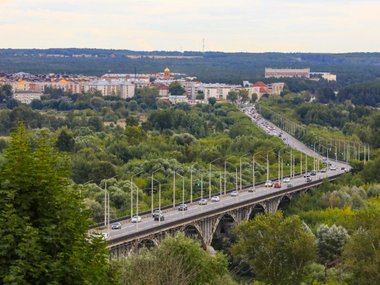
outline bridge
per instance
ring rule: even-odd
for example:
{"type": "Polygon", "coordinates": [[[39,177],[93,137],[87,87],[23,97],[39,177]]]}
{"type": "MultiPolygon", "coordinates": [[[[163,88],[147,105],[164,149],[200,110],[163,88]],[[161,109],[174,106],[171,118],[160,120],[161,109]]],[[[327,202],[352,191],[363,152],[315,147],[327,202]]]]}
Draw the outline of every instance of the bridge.
{"type": "MultiPolygon", "coordinates": [[[[142,222],[132,224],[129,219],[121,221],[123,228],[116,230],[109,230],[108,228],[102,231],[108,233],[107,241],[110,252],[111,258],[118,258],[127,256],[143,247],[155,247],[168,235],[173,235],[178,232],[183,232],[188,236],[199,240],[204,248],[208,248],[213,245],[215,240],[220,239],[229,234],[233,225],[252,219],[259,213],[273,213],[287,205],[297,193],[310,190],[320,185],[326,180],[333,181],[349,169],[347,163],[335,160],[336,171],[328,168],[325,172],[312,176],[312,181],[307,182],[303,175],[294,176],[291,180],[291,187],[286,187],[283,183],[280,188],[265,187],[264,183],[246,186],[235,196],[230,195],[231,190],[225,195],[220,195],[220,201],[216,202],[208,201],[207,205],[199,205],[196,198],[188,207],[188,211],[179,211],[174,206],[164,209],[165,221],[154,221],[150,212],[142,215],[142,222]]],[[[322,157],[288,134],[284,132],[282,136],[288,145],[310,155],[322,157]]]]}

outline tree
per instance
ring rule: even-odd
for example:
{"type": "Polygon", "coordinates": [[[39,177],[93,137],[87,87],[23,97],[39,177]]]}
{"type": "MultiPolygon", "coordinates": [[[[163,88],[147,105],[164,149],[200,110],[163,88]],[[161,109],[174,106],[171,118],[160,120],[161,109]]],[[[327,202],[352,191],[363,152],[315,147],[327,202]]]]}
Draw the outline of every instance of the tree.
{"type": "Polygon", "coordinates": [[[323,224],[318,227],[316,235],[317,239],[318,253],[320,261],[326,266],[328,263],[334,261],[340,257],[344,246],[349,237],[346,229],[341,226],[334,225],[330,227],[327,225],[323,224]]]}
{"type": "Polygon", "coordinates": [[[231,102],[236,102],[236,101],[238,97],[238,93],[235,91],[229,91],[227,95],[227,100],[231,102]]]}
{"type": "Polygon", "coordinates": [[[69,133],[66,129],[62,129],[59,135],[58,136],[56,143],[56,147],[61,151],[69,152],[73,151],[75,143],[75,141],[71,133],[69,133]]]}
{"type": "Polygon", "coordinates": [[[355,219],[355,224],[358,229],[349,240],[346,245],[343,252],[343,259],[346,267],[353,272],[355,279],[355,284],[363,285],[368,284],[377,284],[380,279],[380,232],[380,212],[376,209],[368,209],[360,212],[355,219]]]}
{"type": "Polygon", "coordinates": [[[247,89],[241,89],[239,92],[239,97],[242,102],[248,102],[249,100],[249,94],[247,89]]]}
{"type": "Polygon", "coordinates": [[[208,101],[211,106],[214,106],[216,103],[216,98],[214,97],[210,97],[209,96],[208,101]]]}
{"type": "Polygon", "coordinates": [[[248,261],[257,279],[269,284],[278,285],[299,284],[306,273],[304,268],[316,259],[316,247],[315,238],[305,227],[301,220],[296,216],[292,216],[285,219],[281,211],[275,214],[257,215],[253,221],[244,222],[236,227],[235,233],[238,238],[238,242],[232,247],[232,254],[248,261]]]}
{"type": "Polygon", "coordinates": [[[11,141],[6,153],[6,162],[1,166],[0,177],[1,190],[0,213],[0,284],[107,284],[106,275],[108,254],[105,248],[105,244],[101,239],[88,236],[89,214],[84,208],[78,194],[71,188],[68,178],[69,173],[66,160],[57,153],[52,146],[52,142],[45,135],[34,141],[22,124],[11,136],[11,141]]]}
{"type": "MultiPolygon", "coordinates": [[[[191,285],[204,284],[221,284],[222,279],[227,272],[227,262],[225,258],[222,254],[210,255],[200,247],[199,243],[191,239],[184,236],[184,234],[179,234],[174,237],[168,237],[164,239],[160,246],[149,251],[144,251],[125,260],[119,263],[119,272],[122,284],[129,285],[139,284],[143,285],[154,284],[191,285]],[[136,274],[136,272],[142,272],[145,274],[136,274]]],[[[230,283],[222,282],[225,284],[232,284],[230,280],[230,283]]]]}
{"type": "Polygon", "coordinates": [[[182,86],[178,81],[176,81],[172,82],[169,86],[169,90],[170,94],[175,96],[179,95],[183,95],[185,93],[185,89],[182,86]]]}

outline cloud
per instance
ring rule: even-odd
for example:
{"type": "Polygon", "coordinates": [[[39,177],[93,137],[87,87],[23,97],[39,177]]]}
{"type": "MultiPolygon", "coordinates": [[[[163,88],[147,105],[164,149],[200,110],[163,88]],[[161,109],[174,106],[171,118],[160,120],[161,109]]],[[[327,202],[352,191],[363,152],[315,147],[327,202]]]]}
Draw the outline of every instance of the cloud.
{"type": "Polygon", "coordinates": [[[93,47],[162,50],[184,49],[189,50],[200,50],[202,46],[202,38],[206,38],[206,48],[215,50],[242,51],[380,51],[380,39],[374,36],[380,23],[380,19],[377,15],[380,10],[380,2],[373,0],[354,1],[340,0],[321,0],[317,1],[297,0],[203,0],[181,1],[168,0],[164,1],[152,0],[74,0],[58,1],[36,0],[0,0],[0,30],[3,38],[8,39],[0,42],[0,47],[23,47],[27,48],[40,47],[93,47]]]}

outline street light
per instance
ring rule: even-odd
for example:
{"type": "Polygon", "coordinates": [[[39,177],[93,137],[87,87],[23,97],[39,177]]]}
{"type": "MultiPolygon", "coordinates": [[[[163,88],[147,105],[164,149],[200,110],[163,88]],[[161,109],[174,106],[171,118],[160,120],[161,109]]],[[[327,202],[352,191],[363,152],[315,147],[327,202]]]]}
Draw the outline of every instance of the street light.
{"type": "Polygon", "coordinates": [[[110,209],[109,194],[107,190],[107,181],[114,178],[118,176],[119,175],[116,175],[112,177],[105,180],[105,195],[104,208],[105,212],[104,219],[104,225],[108,230],[108,226],[110,221],[110,209]]]}
{"type": "Polygon", "coordinates": [[[215,159],[209,163],[209,199],[211,199],[212,186],[211,183],[211,171],[212,163],[216,161],[221,159],[222,158],[217,158],[215,159]]]}
{"type": "MultiPolygon", "coordinates": [[[[130,183],[131,197],[131,219],[133,215],[133,177],[134,177],[144,172],[145,171],[140,171],[140,172],[133,174],[130,179],[130,183]]],[[[138,192],[137,194],[137,200],[138,198],[138,192]]],[[[137,204],[136,207],[137,209],[137,204]]]]}
{"type": "Polygon", "coordinates": [[[226,159],[225,158],[224,165],[224,195],[226,195],[227,185],[227,170],[226,172],[227,163],[228,163],[234,167],[235,167],[235,174],[236,172],[235,179],[235,186],[237,191],[238,187],[237,172],[237,167],[228,160],[228,159],[233,156],[231,156],[226,159]]]}
{"type": "Polygon", "coordinates": [[[249,154],[251,153],[247,153],[243,154],[241,157],[240,155],[239,161],[240,165],[239,163],[240,171],[240,177],[239,182],[240,180],[240,191],[242,191],[242,158],[248,155],[249,154]]]}
{"type": "Polygon", "coordinates": [[[154,206],[154,191],[153,186],[154,176],[153,176],[155,172],[156,172],[162,169],[162,167],[161,167],[157,169],[151,173],[151,212],[153,216],[154,206]]]}
{"type": "MultiPolygon", "coordinates": [[[[159,185],[159,189],[158,193],[159,197],[159,201],[158,210],[160,214],[161,206],[161,183],[156,179],[152,178],[152,184],[153,186],[155,180],[159,185]]],[[[158,220],[159,222],[160,224],[161,219],[160,215],[158,220]]],[[[152,214],[153,216],[153,212],[152,210],[152,214]]],[[[153,191],[153,188],[152,189],[153,191]]]]}

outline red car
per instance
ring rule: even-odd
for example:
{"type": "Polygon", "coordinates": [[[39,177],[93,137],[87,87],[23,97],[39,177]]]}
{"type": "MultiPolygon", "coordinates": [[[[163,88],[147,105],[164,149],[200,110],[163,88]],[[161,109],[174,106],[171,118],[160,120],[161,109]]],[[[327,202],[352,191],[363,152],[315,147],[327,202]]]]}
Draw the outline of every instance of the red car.
{"type": "Polygon", "coordinates": [[[281,188],[281,186],[282,188],[281,183],[277,182],[275,183],[274,184],[274,188],[281,188]]]}

